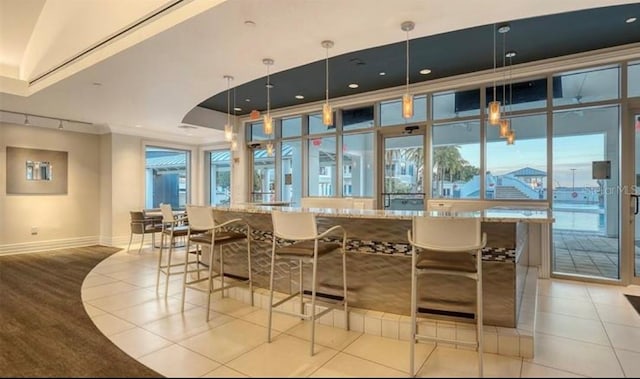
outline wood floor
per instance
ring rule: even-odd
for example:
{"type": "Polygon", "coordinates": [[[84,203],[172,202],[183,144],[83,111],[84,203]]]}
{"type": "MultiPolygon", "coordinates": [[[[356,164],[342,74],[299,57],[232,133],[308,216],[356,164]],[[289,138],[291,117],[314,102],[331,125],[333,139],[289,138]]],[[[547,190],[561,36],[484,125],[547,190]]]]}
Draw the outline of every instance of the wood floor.
{"type": "Polygon", "coordinates": [[[101,246],[91,246],[36,253],[0,256],[0,377],[163,377],[126,354],[111,342],[98,330],[84,310],[81,298],[82,281],[95,265],[120,249],[101,246]]]}

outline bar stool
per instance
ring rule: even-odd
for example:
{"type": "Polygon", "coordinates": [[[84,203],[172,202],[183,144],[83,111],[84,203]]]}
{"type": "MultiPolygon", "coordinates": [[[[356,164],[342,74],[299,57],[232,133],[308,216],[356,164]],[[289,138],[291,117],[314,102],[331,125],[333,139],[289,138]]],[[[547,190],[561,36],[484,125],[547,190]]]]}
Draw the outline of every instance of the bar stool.
{"type": "Polygon", "coordinates": [[[324,314],[342,305],[344,310],[346,330],[349,330],[346,273],[346,257],[345,253],[346,233],[342,226],[336,225],[318,235],[315,214],[308,212],[287,212],[272,210],[273,234],[270,277],[270,293],[268,323],[268,342],[271,342],[272,313],[277,312],[292,315],[305,320],[311,320],[311,355],[314,356],[315,332],[315,321],[324,314]],[[342,254],[343,295],[341,301],[331,303],[327,303],[327,308],[321,311],[316,310],[316,300],[318,258],[339,249],[342,254]],[[276,259],[288,260],[290,270],[291,264],[297,262],[299,269],[299,290],[276,303],[273,302],[274,284],[274,271],[276,259]],[[311,296],[311,309],[309,314],[305,314],[305,294],[303,288],[303,267],[304,263],[310,263],[312,267],[311,296]],[[300,305],[300,312],[289,311],[277,307],[299,296],[300,305]],[[337,231],[342,231],[342,243],[320,242],[321,239],[337,231]],[[288,242],[293,244],[284,244],[288,242]]]}
{"type": "MultiPolygon", "coordinates": [[[[160,207],[162,215],[162,228],[160,248],[158,259],[158,265],[156,283],[156,292],[158,291],[161,273],[165,275],[166,279],[165,284],[164,296],[167,297],[169,281],[171,275],[181,274],[181,271],[171,271],[171,269],[182,265],[182,263],[172,263],[172,256],[176,238],[186,236],[188,232],[187,219],[187,215],[178,216],[174,214],[171,205],[162,203],[160,207]],[[169,248],[166,263],[163,263],[163,252],[165,248],[165,236],[169,241],[169,248]]],[[[188,255],[188,250],[184,253],[188,255]]]]}
{"type": "Polygon", "coordinates": [[[183,276],[182,303],[181,310],[184,311],[185,297],[187,288],[207,293],[208,297],[207,304],[206,320],[209,321],[211,297],[212,293],[239,286],[248,286],[251,296],[251,303],[253,307],[253,287],[251,261],[250,226],[244,223],[242,219],[235,219],[219,224],[215,222],[212,208],[208,206],[187,205],[187,213],[189,217],[189,224],[187,238],[187,252],[192,243],[198,245],[198,253],[203,245],[209,246],[209,259],[205,269],[198,267],[194,270],[188,270],[188,253],[185,257],[183,276]],[[225,285],[224,259],[223,246],[247,239],[247,262],[248,278],[241,280],[236,277],[234,282],[225,285]],[[230,226],[235,223],[243,223],[246,233],[221,229],[230,226]],[[213,270],[215,249],[219,245],[219,272],[214,275],[213,270]],[[187,280],[187,274],[197,272],[199,277],[191,280],[187,280]],[[213,282],[214,278],[220,278],[221,284],[219,288],[214,288],[213,282]],[[207,286],[203,288],[197,284],[207,281],[207,286]],[[206,277],[200,277],[199,273],[206,270],[206,277]]]}
{"type": "Polygon", "coordinates": [[[421,340],[427,340],[435,342],[445,342],[473,346],[478,350],[478,369],[479,377],[483,377],[483,321],[482,288],[482,249],[486,244],[486,234],[481,232],[481,220],[477,218],[461,218],[414,216],[412,222],[412,230],[408,230],[408,240],[412,247],[411,294],[411,330],[409,375],[414,378],[415,344],[421,340]],[[476,323],[476,340],[472,342],[448,339],[417,334],[417,283],[420,275],[452,275],[473,279],[476,283],[475,319],[476,323]]]}

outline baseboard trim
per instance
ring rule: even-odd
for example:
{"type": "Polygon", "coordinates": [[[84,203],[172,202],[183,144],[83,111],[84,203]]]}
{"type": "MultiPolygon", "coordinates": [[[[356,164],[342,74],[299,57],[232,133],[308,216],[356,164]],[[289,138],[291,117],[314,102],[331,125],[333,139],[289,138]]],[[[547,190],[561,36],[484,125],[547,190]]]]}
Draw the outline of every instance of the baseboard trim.
{"type": "Polygon", "coordinates": [[[0,245],[0,255],[5,255],[29,253],[66,248],[78,247],[92,245],[100,244],[100,238],[97,236],[87,236],[85,237],[81,237],[43,241],[20,243],[0,245]]]}

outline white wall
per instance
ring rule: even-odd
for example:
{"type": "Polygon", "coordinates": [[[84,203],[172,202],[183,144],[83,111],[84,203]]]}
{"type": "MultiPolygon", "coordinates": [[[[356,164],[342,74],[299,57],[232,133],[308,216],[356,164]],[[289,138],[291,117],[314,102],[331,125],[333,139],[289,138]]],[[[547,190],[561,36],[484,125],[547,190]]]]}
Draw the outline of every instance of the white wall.
{"type": "Polygon", "coordinates": [[[42,250],[58,247],[96,243],[100,232],[100,136],[96,135],[14,124],[0,123],[0,253],[42,250]],[[63,151],[68,152],[68,193],[64,195],[6,195],[6,146],[63,151]],[[31,226],[39,227],[38,235],[31,235],[31,226]]]}
{"type": "Polygon", "coordinates": [[[118,134],[105,134],[101,135],[63,131],[53,129],[4,123],[0,123],[0,254],[35,251],[100,243],[111,246],[127,246],[130,234],[130,211],[144,209],[144,154],[145,144],[190,150],[193,162],[191,174],[191,197],[196,202],[202,198],[202,180],[196,176],[202,169],[200,153],[196,147],[149,140],[142,137],[118,134]],[[68,151],[68,195],[6,195],[6,146],[68,151]],[[31,235],[31,226],[39,227],[39,235],[31,235]]]}
{"type": "Polygon", "coordinates": [[[144,206],[144,149],[141,137],[117,134],[111,134],[112,143],[111,150],[111,191],[110,208],[102,210],[109,213],[111,217],[111,238],[114,245],[127,243],[130,233],[130,210],[142,210],[144,206]]]}

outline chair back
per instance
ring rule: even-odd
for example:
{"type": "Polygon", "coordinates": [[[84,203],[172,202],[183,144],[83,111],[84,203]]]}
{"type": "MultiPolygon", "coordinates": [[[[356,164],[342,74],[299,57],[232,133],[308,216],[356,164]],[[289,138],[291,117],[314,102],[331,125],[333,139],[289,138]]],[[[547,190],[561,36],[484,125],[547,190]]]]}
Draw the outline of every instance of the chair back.
{"type": "Polygon", "coordinates": [[[163,203],[160,204],[160,209],[162,214],[163,220],[163,222],[172,222],[175,220],[174,217],[171,204],[163,203]]]}
{"type": "Polygon", "coordinates": [[[412,224],[412,237],[415,245],[419,247],[431,250],[444,251],[467,251],[476,250],[483,247],[481,227],[481,222],[480,218],[454,218],[442,217],[414,216],[412,224]]]}
{"type": "Polygon", "coordinates": [[[315,214],[308,212],[282,212],[284,211],[273,210],[272,215],[273,231],[275,236],[281,238],[289,240],[295,240],[312,239],[317,236],[317,228],[315,214]]]}
{"type": "Polygon", "coordinates": [[[145,231],[145,222],[144,213],[141,211],[130,211],[130,217],[131,233],[138,234],[143,234],[145,231]]]}
{"type": "Polygon", "coordinates": [[[211,231],[215,228],[215,224],[213,211],[211,207],[207,206],[187,205],[186,208],[189,220],[189,225],[191,230],[202,231],[211,231]]]}

